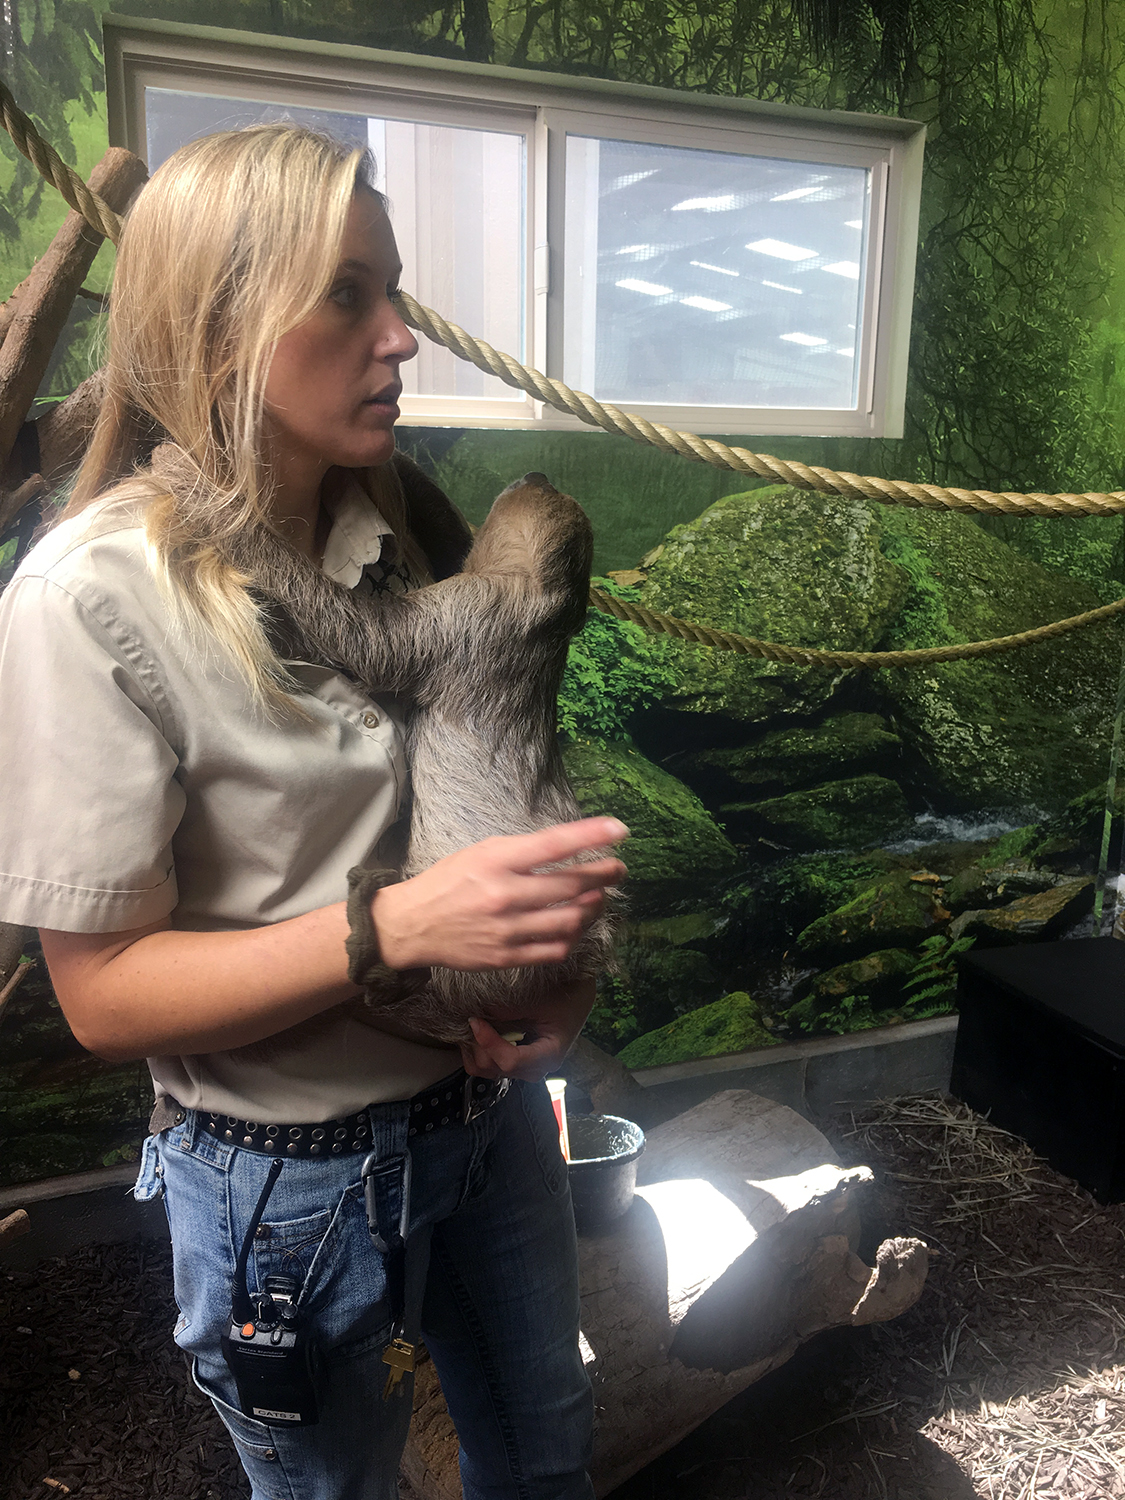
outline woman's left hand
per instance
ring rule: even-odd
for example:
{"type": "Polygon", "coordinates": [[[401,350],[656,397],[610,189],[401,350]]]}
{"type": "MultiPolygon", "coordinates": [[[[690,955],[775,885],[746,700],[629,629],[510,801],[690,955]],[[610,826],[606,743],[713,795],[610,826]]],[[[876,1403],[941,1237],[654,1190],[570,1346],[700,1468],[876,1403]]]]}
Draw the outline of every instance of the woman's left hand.
{"type": "Polygon", "coordinates": [[[591,979],[558,991],[553,1001],[537,1007],[533,1023],[534,1038],[520,1045],[506,1041],[490,1022],[472,1017],[469,1022],[476,1041],[461,1047],[463,1066],[470,1075],[493,1079],[504,1077],[537,1081],[558,1068],[578,1037],[593,1004],[595,996],[595,981],[591,979]]]}

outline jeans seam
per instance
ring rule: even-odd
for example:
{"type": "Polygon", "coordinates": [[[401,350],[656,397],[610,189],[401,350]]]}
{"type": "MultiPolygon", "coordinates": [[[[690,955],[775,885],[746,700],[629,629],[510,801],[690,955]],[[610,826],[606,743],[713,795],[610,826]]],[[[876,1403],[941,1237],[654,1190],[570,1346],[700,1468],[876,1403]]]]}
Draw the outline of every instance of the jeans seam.
{"type": "Polygon", "coordinates": [[[435,1244],[431,1253],[440,1260],[459,1308],[472,1337],[474,1349],[480,1364],[512,1477],[520,1500],[530,1500],[531,1492],[522,1470],[513,1426],[506,1413],[500,1390],[500,1381],[484,1325],[477,1314],[475,1306],[451,1260],[440,1245],[435,1244]]]}

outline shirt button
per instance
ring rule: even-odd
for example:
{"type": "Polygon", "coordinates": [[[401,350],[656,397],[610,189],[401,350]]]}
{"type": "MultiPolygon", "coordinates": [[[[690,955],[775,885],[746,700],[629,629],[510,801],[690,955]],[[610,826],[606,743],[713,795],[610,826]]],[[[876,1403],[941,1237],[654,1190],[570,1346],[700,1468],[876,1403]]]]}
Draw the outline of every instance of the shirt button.
{"type": "Polygon", "coordinates": [[[377,713],[373,711],[368,711],[364,713],[362,721],[364,726],[370,729],[377,727],[379,723],[379,717],[377,713]]]}

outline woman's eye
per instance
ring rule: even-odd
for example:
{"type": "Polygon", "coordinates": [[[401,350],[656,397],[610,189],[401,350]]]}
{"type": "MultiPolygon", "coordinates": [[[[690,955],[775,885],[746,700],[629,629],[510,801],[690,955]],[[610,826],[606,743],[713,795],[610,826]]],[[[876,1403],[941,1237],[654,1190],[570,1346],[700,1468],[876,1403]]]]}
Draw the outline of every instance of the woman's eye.
{"type": "Polygon", "coordinates": [[[329,300],[346,309],[352,310],[358,305],[360,296],[359,289],[354,283],[345,283],[333,289],[329,294],[329,300]]]}
{"type": "Polygon", "coordinates": [[[402,290],[401,286],[397,281],[393,283],[388,283],[386,293],[388,297],[392,301],[400,297],[402,290]]]}

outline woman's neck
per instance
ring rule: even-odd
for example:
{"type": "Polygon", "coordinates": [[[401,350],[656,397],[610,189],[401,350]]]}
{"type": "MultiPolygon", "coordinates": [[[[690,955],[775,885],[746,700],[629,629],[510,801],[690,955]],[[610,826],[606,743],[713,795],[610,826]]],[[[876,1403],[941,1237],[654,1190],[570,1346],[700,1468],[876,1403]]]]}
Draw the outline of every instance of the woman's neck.
{"type": "Polygon", "coordinates": [[[325,463],[306,460],[302,463],[282,458],[271,463],[270,474],[272,485],[271,514],[278,531],[296,549],[319,563],[332,521],[321,504],[322,484],[329,465],[325,463]]]}

